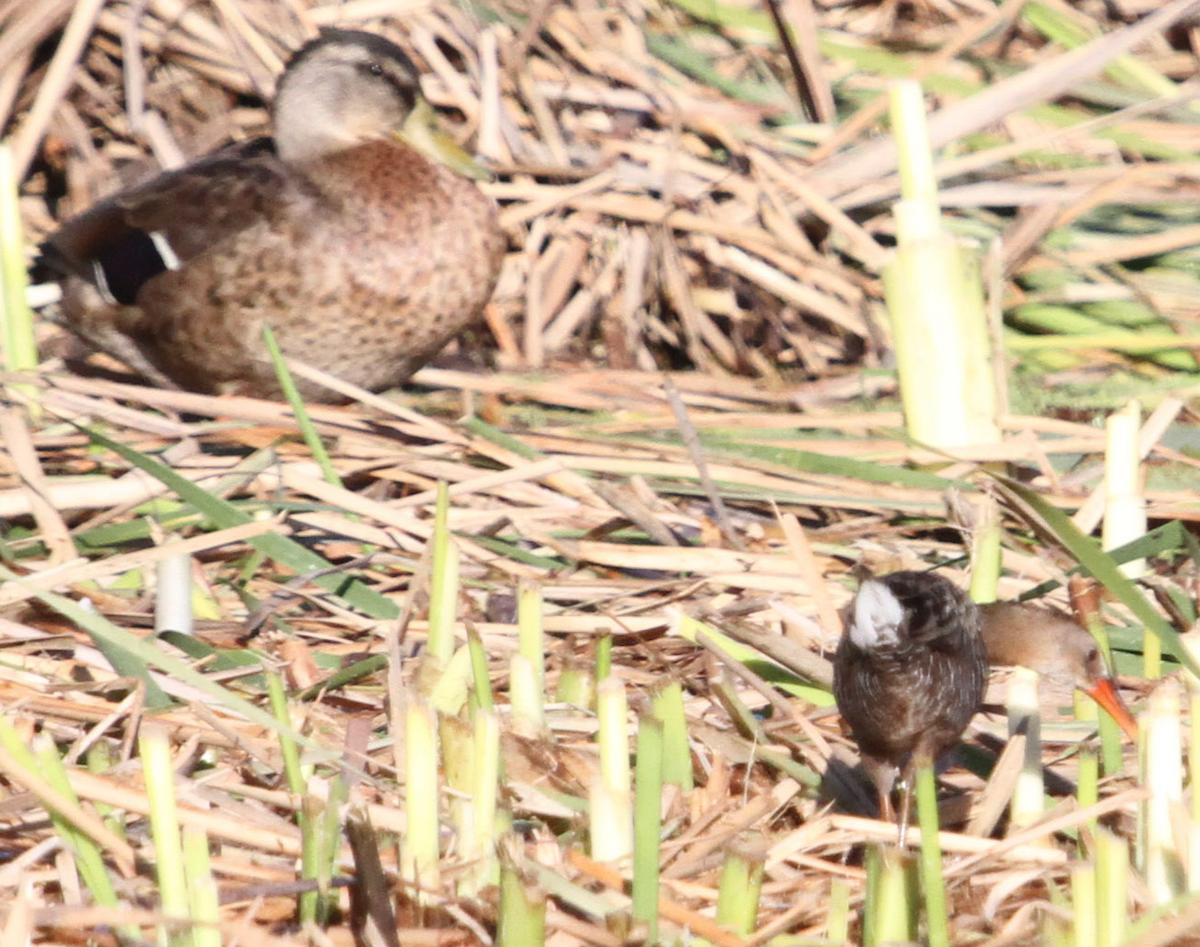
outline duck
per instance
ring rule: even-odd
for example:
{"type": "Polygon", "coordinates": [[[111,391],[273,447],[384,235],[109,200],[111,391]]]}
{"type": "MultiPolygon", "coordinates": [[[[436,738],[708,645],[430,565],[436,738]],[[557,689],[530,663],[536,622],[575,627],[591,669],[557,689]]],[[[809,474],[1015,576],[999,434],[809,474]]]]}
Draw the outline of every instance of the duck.
{"type": "Polygon", "coordinates": [[[1128,737],[1136,741],[1138,734],[1137,723],[1121,698],[1096,640],[1073,620],[1058,611],[1038,605],[1016,602],[996,602],[982,605],[982,632],[991,666],[1024,666],[1055,683],[1079,690],[1088,695],[1114,719],[1128,737]]]}
{"type": "Polygon", "coordinates": [[[989,669],[981,609],[949,579],[932,573],[904,570],[863,580],[850,606],[845,629],[834,655],[833,695],[842,718],[859,748],[863,769],[877,789],[881,818],[899,823],[899,842],[903,847],[911,808],[911,776],[919,765],[931,765],[956,745],[982,702],[989,669]],[[901,775],[904,781],[899,812],[892,806],[892,790],[901,775]]]}
{"type": "MultiPolygon", "coordinates": [[[[271,108],[272,136],[226,146],[184,166],[115,193],[62,224],[41,246],[42,263],[62,285],[61,311],[55,319],[93,348],[123,362],[154,385],[209,394],[278,398],[282,393],[262,335],[268,326],[284,355],[375,393],[401,385],[482,313],[496,285],[506,245],[495,202],[459,171],[472,165],[460,148],[427,130],[432,111],[420,96],[417,68],[397,44],[373,32],[327,28],[292,55],[279,79],[271,108]]],[[[333,403],[345,397],[306,379],[295,379],[303,397],[333,403]]]]}

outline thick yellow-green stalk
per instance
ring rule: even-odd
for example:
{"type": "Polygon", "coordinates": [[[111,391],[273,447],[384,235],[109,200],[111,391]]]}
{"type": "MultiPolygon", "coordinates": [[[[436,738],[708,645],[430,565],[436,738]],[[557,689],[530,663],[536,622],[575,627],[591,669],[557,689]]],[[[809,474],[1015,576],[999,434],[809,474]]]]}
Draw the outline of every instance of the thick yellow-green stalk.
{"type": "MultiPolygon", "coordinates": [[[[546,890],[534,880],[524,876],[507,856],[502,863],[500,871],[500,900],[495,947],[542,947],[545,941],[546,890]]],[[[510,848],[517,849],[515,842],[510,848]]]]}
{"type": "Polygon", "coordinates": [[[1126,840],[1101,827],[1096,834],[1097,898],[1097,947],[1115,947],[1123,942],[1129,925],[1128,911],[1129,893],[1129,849],[1126,840]]]}
{"type": "Polygon", "coordinates": [[[867,876],[866,896],[863,908],[863,947],[877,947],[884,944],[911,942],[917,939],[917,875],[915,861],[905,852],[895,847],[874,845],[867,849],[865,864],[867,876]]]}
{"type": "Polygon", "coordinates": [[[595,647],[595,669],[594,676],[596,681],[604,680],[611,673],[613,640],[612,634],[601,634],[596,640],[595,647]]]}
{"type": "Polygon", "coordinates": [[[495,707],[495,701],[490,681],[488,655],[478,631],[472,624],[468,623],[468,647],[472,674],[474,705],[477,709],[491,712],[495,707]]]}
{"type": "Polygon", "coordinates": [[[423,664],[419,670],[420,688],[435,711],[448,715],[457,715],[468,702],[473,672],[472,655],[468,647],[464,646],[454,651],[446,664],[423,664]]]}
{"type": "Polygon", "coordinates": [[[536,738],[542,735],[545,729],[545,720],[543,699],[537,672],[525,655],[516,653],[511,659],[509,665],[509,698],[514,732],[527,737],[536,738]]]}
{"type": "Polygon", "coordinates": [[[405,718],[406,803],[407,831],[401,847],[401,873],[406,881],[415,882],[420,891],[416,896],[424,901],[428,896],[424,892],[436,892],[440,886],[439,853],[439,799],[437,733],[435,714],[427,704],[413,696],[406,707],[405,718]]]}
{"type": "MultiPolygon", "coordinates": [[[[1191,788],[1190,797],[1191,834],[1194,844],[1189,844],[1188,887],[1191,891],[1200,891],[1200,680],[1185,667],[1183,674],[1187,690],[1189,713],[1188,744],[1188,780],[1191,788]]],[[[1194,657],[1200,656],[1200,635],[1193,631],[1181,636],[1182,646],[1194,657]]]]}
{"type": "MultiPolygon", "coordinates": [[[[1091,745],[1087,744],[1081,747],[1078,754],[1078,771],[1076,797],[1079,806],[1082,810],[1099,802],[1099,756],[1091,745]]],[[[1098,823],[1094,818],[1083,825],[1087,832],[1081,832],[1078,842],[1081,857],[1085,852],[1085,840],[1089,833],[1094,834],[1098,823]]],[[[1093,702],[1085,698],[1088,704],[1085,708],[1091,715],[1091,719],[1096,719],[1097,709],[1093,702]]],[[[1082,718],[1079,710],[1081,702],[1076,704],[1076,718],[1082,718]]]]}
{"type": "MultiPolygon", "coordinates": [[[[636,767],[636,790],[634,820],[634,857],[632,887],[632,909],[634,918],[648,925],[647,941],[652,944],[658,940],[658,906],[660,871],[660,844],[663,772],[663,728],[660,720],[644,715],[639,722],[636,767]]],[[[721,922],[720,907],[717,922],[721,922]]]]}
{"type": "MultiPolygon", "coordinates": [[[[1140,402],[1132,400],[1121,410],[1111,413],[1106,424],[1105,485],[1105,511],[1102,533],[1103,546],[1108,551],[1144,536],[1147,528],[1146,502],[1142,486],[1139,441],[1141,418],[1140,402]]],[[[1162,673],[1162,645],[1157,635],[1143,635],[1143,667],[1146,678],[1157,679],[1162,673]]],[[[1128,577],[1137,579],[1146,573],[1146,560],[1142,558],[1125,562],[1118,567],[1128,577]]]]}
{"type": "Polygon", "coordinates": [[[476,891],[472,871],[476,857],[475,811],[471,794],[474,783],[474,726],[462,717],[439,713],[439,738],[442,762],[442,771],[447,789],[448,817],[457,845],[457,854],[460,861],[469,867],[457,876],[456,889],[459,897],[471,897],[476,891]]]}
{"type": "Polygon", "coordinates": [[[671,678],[655,690],[652,700],[653,715],[663,724],[663,762],[662,777],[664,782],[680,786],[685,792],[691,790],[694,786],[691,750],[688,739],[687,721],[684,707],[682,687],[678,679],[671,678]]]}
{"type": "MultiPolygon", "coordinates": [[[[1105,513],[1102,535],[1104,549],[1109,550],[1140,538],[1146,531],[1146,503],[1141,481],[1139,434],[1141,419],[1140,402],[1133,400],[1120,410],[1112,413],[1106,422],[1105,489],[1105,513]]],[[[1135,579],[1145,574],[1146,563],[1143,558],[1123,563],[1120,567],[1124,574],[1135,579]]]]}
{"type": "Polygon", "coordinates": [[[973,601],[980,604],[996,602],[997,586],[1002,569],[1001,564],[1002,533],[999,522],[999,505],[994,495],[985,492],[970,506],[976,519],[972,526],[971,557],[972,573],[969,593],[973,601]]]}
{"type": "Polygon", "coordinates": [[[527,658],[535,675],[535,682],[543,701],[545,692],[545,637],[543,627],[543,601],[540,586],[536,583],[529,580],[523,580],[519,583],[517,600],[519,652],[527,658]]]}
{"type": "Polygon", "coordinates": [[[633,816],[627,716],[627,702],[623,683],[616,676],[610,676],[598,684],[597,706],[600,771],[589,786],[589,832],[592,857],[601,861],[612,861],[629,857],[633,850],[633,816]]]}
{"type": "Polygon", "coordinates": [[[1026,668],[1018,667],[1013,669],[1008,684],[1007,706],[1010,738],[1022,733],[1026,740],[1022,769],[1017,779],[1010,806],[1010,822],[1013,828],[1023,828],[1038,820],[1044,813],[1044,785],[1042,769],[1040,734],[1040,714],[1038,694],[1038,674],[1026,668]]]}
{"type": "Polygon", "coordinates": [[[0,145],[0,322],[4,327],[0,336],[3,352],[3,367],[8,371],[30,371],[37,367],[37,355],[32,313],[27,303],[25,294],[27,282],[24,243],[18,204],[18,184],[14,172],[12,152],[8,142],[4,141],[0,145]]]}
{"type": "Polygon", "coordinates": [[[182,833],[182,842],[185,861],[191,917],[195,924],[192,931],[193,947],[221,947],[221,933],[218,927],[220,906],[218,888],[211,870],[208,836],[202,829],[187,826],[182,833]]]}
{"type": "Polygon", "coordinates": [[[494,712],[481,711],[476,714],[474,722],[474,776],[471,803],[474,808],[475,851],[476,867],[474,872],[477,888],[496,883],[499,877],[499,864],[496,851],[498,832],[497,815],[501,768],[501,744],[499,719],[494,712]]]}
{"type": "Polygon", "coordinates": [[[730,846],[722,867],[718,895],[716,918],[718,923],[741,935],[749,935],[754,929],[758,912],[764,871],[765,847],[761,838],[750,842],[738,842],[730,846]]]}
{"type": "Polygon", "coordinates": [[[562,661],[555,690],[556,701],[573,705],[582,709],[591,709],[595,704],[595,680],[591,667],[568,655],[562,661]]]}
{"type": "Polygon", "coordinates": [[[449,498],[446,483],[440,482],[435,510],[429,614],[428,659],[439,669],[449,663],[454,650],[454,626],[457,615],[457,603],[459,567],[458,549],[448,527],[449,498]]]}
{"type": "Polygon", "coordinates": [[[443,768],[448,786],[455,791],[450,796],[450,816],[458,846],[457,856],[464,867],[457,879],[458,897],[473,897],[485,886],[495,884],[498,879],[495,845],[497,835],[496,820],[500,748],[499,721],[494,711],[478,710],[470,724],[461,719],[443,716],[441,729],[443,768]]]}
{"type": "MultiPolygon", "coordinates": [[[[184,920],[190,916],[190,901],[185,872],[170,747],[166,730],[156,725],[143,724],[138,742],[144,772],[161,912],[166,918],[184,920]]],[[[192,947],[191,931],[168,929],[160,932],[159,942],[192,947]]]]}
{"type": "Polygon", "coordinates": [[[1090,862],[1079,864],[1071,870],[1072,925],[1075,937],[1074,942],[1078,945],[1095,945],[1097,937],[1096,866],[1090,862]]]}
{"type": "Polygon", "coordinates": [[[892,86],[891,108],[893,135],[898,149],[902,199],[894,207],[898,249],[883,274],[886,303],[890,318],[901,393],[908,432],[917,441],[946,449],[998,440],[996,381],[993,376],[990,340],[977,256],[965,248],[942,227],[925,118],[922,89],[917,82],[903,81],[892,86]]]}
{"type": "Polygon", "coordinates": [[[1183,788],[1182,741],[1180,718],[1181,696],[1176,680],[1168,680],[1161,683],[1152,693],[1148,702],[1148,712],[1143,718],[1145,772],[1142,781],[1150,794],[1144,804],[1144,831],[1140,837],[1144,846],[1142,858],[1147,889],[1154,904],[1167,904],[1186,890],[1181,840],[1176,835],[1176,813],[1182,809],[1183,788]]]}
{"type": "Polygon", "coordinates": [[[617,676],[611,675],[598,685],[598,738],[600,754],[600,768],[602,777],[608,785],[621,789],[628,790],[631,784],[629,735],[627,714],[628,708],[624,683],[617,676]]]}
{"type": "Polygon", "coordinates": [[[944,878],[942,872],[942,855],[938,835],[939,828],[936,781],[933,761],[929,759],[918,759],[916,765],[915,774],[917,806],[921,835],[919,862],[926,912],[927,941],[930,947],[949,947],[950,940],[944,878]]]}
{"type": "Polygon", "coordinates": [[[851,894],[849,882],[845,878],[834,877],[829,881],[830,887],[828,902],[828,916],[826,934],[826,940],[836,945],[848,941],[850,926],[850,900],[851,894]]]}

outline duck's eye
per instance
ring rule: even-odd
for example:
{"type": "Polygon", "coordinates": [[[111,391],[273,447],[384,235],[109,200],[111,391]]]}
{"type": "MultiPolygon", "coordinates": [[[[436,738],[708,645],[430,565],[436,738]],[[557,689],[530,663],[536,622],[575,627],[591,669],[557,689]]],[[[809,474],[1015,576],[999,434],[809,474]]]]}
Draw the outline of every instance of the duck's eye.
{"type": "Polygon", "coordinates": [[[379,62],[371,62],[368,67],[370,74],[376,77],[380,77],[384,75],[384,68],[379,62]]]}

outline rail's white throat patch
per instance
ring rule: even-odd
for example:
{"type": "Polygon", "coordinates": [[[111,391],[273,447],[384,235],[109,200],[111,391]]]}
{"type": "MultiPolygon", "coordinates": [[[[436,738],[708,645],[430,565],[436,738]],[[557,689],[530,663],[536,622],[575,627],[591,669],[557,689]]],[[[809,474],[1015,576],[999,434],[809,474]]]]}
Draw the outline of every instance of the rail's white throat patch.
{"type": "Polygon", "coordinates": [[[902,605],[888,586],[876,580],[867,580],[861,585],[854,603],[853,618],[849,631],[852,642],[861,649],[867,650],[886,645],[898,644],[898,632],[904,616],[902,605]]]}

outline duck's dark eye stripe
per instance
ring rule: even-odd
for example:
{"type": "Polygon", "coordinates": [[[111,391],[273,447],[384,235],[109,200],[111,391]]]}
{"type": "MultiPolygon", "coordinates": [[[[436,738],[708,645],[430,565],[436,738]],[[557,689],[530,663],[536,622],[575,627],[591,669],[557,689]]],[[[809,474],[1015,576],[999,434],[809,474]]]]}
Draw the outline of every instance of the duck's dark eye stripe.
{"type": "Polygon", "coordinates": [[[387,69],[379,62],[375,61],[368,63],[360,64],[356,67],[360,72],[373,78],[381,80],[389,85],[406,106],[411,108],[415,101],[416,95],[415,80],[404,81],[394,72],[387,69]]]}

